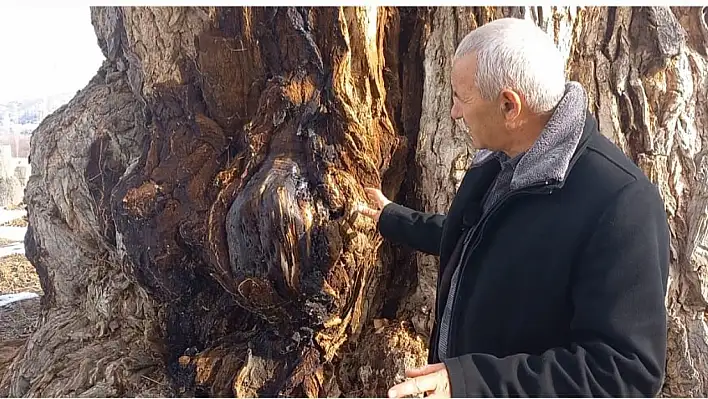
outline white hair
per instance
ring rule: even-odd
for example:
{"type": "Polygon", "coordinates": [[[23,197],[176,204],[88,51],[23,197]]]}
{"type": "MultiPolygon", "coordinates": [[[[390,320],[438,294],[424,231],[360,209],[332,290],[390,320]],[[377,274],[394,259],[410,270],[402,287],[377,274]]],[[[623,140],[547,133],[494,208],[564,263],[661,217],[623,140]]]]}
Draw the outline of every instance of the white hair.
{"type": "Polygon", "coordinates": [[[565,93],[565,63],[562,55],[553,42],[537,25],[530,21],[514,18],[503,18],[491,22],[477,28],[464,37],[456,51],[455,60],[470,54],[475,54],[477,58],[476,84],[485,100],[489,101],[497,97],[503,89],[512,89],[522,94],[531,112],[540,113],[551,111],[559,102],[565,93]]]}

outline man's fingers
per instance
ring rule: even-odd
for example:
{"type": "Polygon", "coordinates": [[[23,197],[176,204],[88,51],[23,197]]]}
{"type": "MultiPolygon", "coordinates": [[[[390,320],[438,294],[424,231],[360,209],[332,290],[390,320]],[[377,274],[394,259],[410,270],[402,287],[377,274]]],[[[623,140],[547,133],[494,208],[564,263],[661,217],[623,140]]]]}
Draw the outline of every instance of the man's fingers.
{"type": "Polygon", "coordinates": [[[359,212],[365,216],[370,217],[368,218],[376,219],[379,213],[379,211],[373,209],[367,206],[362,206],[359,208],[359,212]]]}
{"type": "Polygon", "coordinates": [[[381,203],[375,194],[369,193],[367,191],[367,197],[371,204],[372,204],[378,208],[382,207],[381,206],[381,203]]]}
{"type": "Polygon", "coordinates": [[[439,381],[439,375],[434,373],[411,379],[408,380],[389,389],[388,394],[389,398],[399,398],[411,395],[416,395],[421,393],[435,390],[439,381]]]}
{"type": "Polygon", "coordinates": [[[381,212],[375,209],[373,209],[365,204],[356,204],[354,207],[354,212],[361,214],[376,221],[378,221],[381,212]]]}
{"type": "Polygon", "coordinates": [[[368,187],[364,189],[368,197],[374,199],[378,197],[377,193],[378,189],[368,187]]]}
{"type": "Polygon", "coordinates": [[[381,191],[378,189],[368,187],[364,189],[366,194],[368,198],[376,207],[381,208],[382,208],[385,201],[385,197],[381,191]]]}
{"type": "Polygon", "coordinates": [[[424,366],[420,368],[413,369],[409,369],[405,371],[406,376],[412,378],[432,373],[439,371],[445,367],[443,363],[437,363],[435,364],[431,364],[424,366]]]}

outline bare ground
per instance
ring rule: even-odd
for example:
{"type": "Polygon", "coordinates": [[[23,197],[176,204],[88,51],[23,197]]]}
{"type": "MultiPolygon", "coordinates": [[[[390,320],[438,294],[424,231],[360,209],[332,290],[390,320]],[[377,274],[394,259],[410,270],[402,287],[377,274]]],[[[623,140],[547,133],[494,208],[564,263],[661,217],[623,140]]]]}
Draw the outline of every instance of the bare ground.
{"type": "Polygon", "coordinates": [[[39,313],[40,298],[32,298],[9,304],[0,308],[0,348],[4,347],[6,342],[19,339],[23,340],[27,339],[34,329],[39,313]]]}

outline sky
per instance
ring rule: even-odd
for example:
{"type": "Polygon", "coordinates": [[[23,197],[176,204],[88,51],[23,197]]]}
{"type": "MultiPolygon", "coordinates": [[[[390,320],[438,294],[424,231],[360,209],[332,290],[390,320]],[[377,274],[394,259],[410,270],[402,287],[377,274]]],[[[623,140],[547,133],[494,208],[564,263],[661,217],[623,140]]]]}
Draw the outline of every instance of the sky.
{"type": "Polygon", "coordinates": [[[21,7],[0,4],[0,103],[18,100],[37,98],[51,95],[77,91],[83,88],[95,74],[104,59],[91,23],[89,6],[49,7],[45,6],[21,7]]]}

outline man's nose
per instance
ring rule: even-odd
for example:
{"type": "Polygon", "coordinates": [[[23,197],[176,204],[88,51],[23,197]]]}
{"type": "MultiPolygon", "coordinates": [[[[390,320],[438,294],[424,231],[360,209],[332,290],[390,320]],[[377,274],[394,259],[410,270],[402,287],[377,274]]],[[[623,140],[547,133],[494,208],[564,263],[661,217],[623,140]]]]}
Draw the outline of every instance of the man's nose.
{"type": "Polygon", "coordinates": [[[455,120],[460,118],[461,116],[456,106],[453,106],[450,112],[451,118],[455,120]]]}

